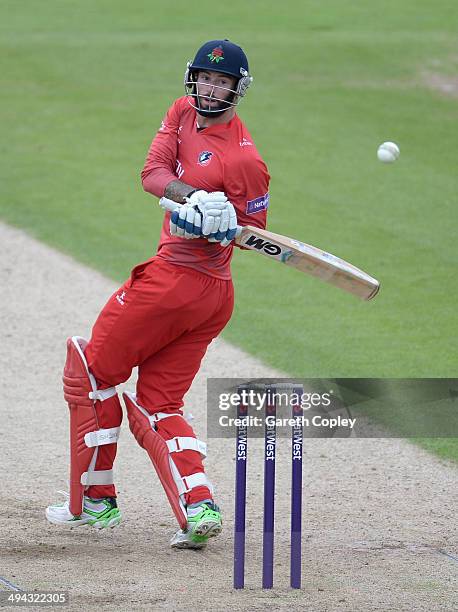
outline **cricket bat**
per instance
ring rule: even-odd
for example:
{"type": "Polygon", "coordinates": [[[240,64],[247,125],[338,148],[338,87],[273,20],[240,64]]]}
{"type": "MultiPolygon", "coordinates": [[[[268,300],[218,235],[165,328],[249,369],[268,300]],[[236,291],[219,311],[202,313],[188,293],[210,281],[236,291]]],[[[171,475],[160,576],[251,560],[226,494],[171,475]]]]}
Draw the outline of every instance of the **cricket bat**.
{"type": "MultiPolygon", "coordinates": [[[[318,248],[286,236],[250,226],[239,226],[235,240],[235,244],[254,251],[324,281],[365,300],[369,300],[375,297],[379,290],[380,284],[375,278],[344,260],[318,248]]],[[[161,207],[171,212],[181,205],[163,196],[160,200],[161,207]]]]}

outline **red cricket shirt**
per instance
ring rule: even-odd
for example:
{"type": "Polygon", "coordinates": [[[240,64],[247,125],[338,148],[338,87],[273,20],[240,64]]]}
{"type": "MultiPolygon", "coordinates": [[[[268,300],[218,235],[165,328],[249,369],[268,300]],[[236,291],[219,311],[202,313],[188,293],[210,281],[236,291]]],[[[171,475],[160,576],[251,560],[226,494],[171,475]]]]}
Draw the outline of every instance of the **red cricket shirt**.
{"type": "MultiPolygon", "coordinates": [[[[166,186],[172,181],[178,179],[198,189],[224,192],[235,208],[239,225],[250,225],[261,228],[265,227],[269,196],[268,191],[270,177],[266,166],[258,152],[246,127],[236,114],[228,123],[215,125],[197,130],[197,112],[190,104],[185,96],[176,100],[169,110],[151,144],[141,176],[144,190],[162,198],[166,186]]],[[[204,239],[187,240],[170,234],[169,227],[170,213],[166,213],[156,256],[171,263],[193,268],[213,277],[227,280],[231,278],[230,265],[234,245],[222,247],[217,243],[211,243],[204,239]]]]}

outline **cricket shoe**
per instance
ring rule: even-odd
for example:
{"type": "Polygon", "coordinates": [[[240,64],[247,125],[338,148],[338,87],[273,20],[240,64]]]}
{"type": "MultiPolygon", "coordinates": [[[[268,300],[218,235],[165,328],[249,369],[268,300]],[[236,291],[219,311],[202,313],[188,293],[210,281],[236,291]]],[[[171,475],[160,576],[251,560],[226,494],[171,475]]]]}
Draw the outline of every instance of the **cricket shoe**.
{"type": "Polygon", "coordinates": [[[220,534],[222,530],[222,522],[219,507],[211,500],[204,501],[187,507],[187,512],[188,522],[186,530],[180,530],[175,534],[171,540],[171,544],[172,548],[185,549],[201,549],[205,547],[209,538],[214,537],[220,534]]]}
{"type": "MultiPolygon", "coordinates": [[[[108,527],[112,528],[120,523],[122,517],[117,505],[116,498],[110,498],[94,499],[84,496],[83,501],[83,510],[80,516],[75,516],[70,512],[68,500],[60,504],[46,507],[46,518],[51,523],[59,525],[65,525],[71,528],[80,525],[91,525],[98,529],[106,528],[108,527]]],[[[60,493],[69,496],[64,491],[60,493]]]]}

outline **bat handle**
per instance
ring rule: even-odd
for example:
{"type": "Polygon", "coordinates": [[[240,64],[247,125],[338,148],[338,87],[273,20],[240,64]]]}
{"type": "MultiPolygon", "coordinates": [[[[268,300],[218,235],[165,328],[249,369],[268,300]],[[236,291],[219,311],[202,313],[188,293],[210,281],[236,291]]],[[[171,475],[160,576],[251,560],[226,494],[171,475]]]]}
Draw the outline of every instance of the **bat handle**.
{"type": "Polygon", "coordinates": [[[172,212],[178,208],[182,205],[170,199],[165,197],[161,197],[159,201],[160,206],[165,210],[172,212]]]}
{"type": "MultiPolygon", "coordinates": [[[[176,210],[177,208],[181,208],[182,204],[176,202],[170,199],[165,197],[161,197],[159,201],[160,206],[165,210],[168,211],[172,212],[176,210]]],[[[241,233],[243,228],[242,226],[237,226],[237,228],[236,237],[240,236],[241,233]]]]}

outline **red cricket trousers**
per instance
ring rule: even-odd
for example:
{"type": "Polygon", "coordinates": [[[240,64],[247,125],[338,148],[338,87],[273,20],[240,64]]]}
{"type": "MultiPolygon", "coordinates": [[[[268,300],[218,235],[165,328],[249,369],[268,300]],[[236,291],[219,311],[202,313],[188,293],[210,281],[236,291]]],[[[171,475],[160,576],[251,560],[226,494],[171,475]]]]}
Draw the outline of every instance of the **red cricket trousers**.
{"type": "MultiPolygon", "coordinates": [[[[96,320],[85,354],[89,368],[95,377],[100,388],[108,388],[126,381],[130,376],[133,368],[138,365],[137,402],[150,413],[163,412],[182,414],[183,398],[190,387],[209,344],[221,331],[230,319],[233,308],[233,281],[216,279],[187,267],[175,265],[155,257],[133,268],[130,279],[112,295],[96,320]]],[[[195,436],[191,426],[183,418],[166,418],[157,423],[158,432],[167,440],[176,436],[195,436]]],[[[182,477],[203,471],[202,459],[196,451],[186,450],[174,455],[174,460],[182,477]]],[[[111,470],[117,449],[114,445],[99,446],[96,470],[111,470]]],[[[115,416],[103,408],[104,402],[100,402],[97,412],[101,429],[119,425],[119,415],[115,416]]],[[[186,496],[186,504],[192,504],[212,496],[206,486],[193,488],[186,496]]],[[[85,495],[95,498],[115,496],[115,486],[90,486],[85,495]]]]}

